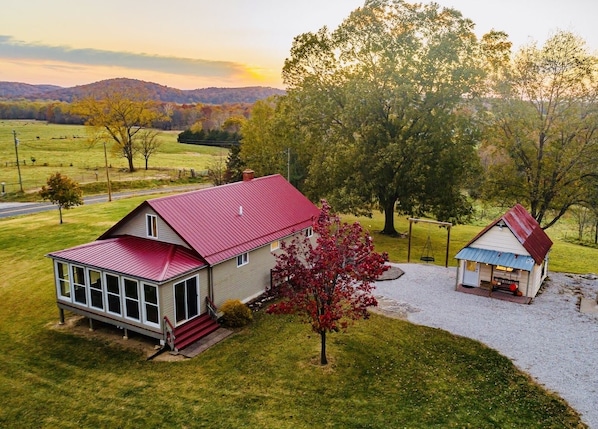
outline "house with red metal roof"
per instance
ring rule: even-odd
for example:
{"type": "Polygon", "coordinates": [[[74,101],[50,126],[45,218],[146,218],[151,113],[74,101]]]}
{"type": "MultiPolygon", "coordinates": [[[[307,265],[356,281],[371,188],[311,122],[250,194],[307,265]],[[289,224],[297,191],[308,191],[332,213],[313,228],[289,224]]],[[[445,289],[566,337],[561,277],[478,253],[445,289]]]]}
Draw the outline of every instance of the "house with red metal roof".
{"type": "Polygon", "coordinates": [[[518,204],[487,226],[459,251],[455,257],[459,261],[457,275],[457,287],[476,288],[483,288],[488,290],[488,294],[499,293],[505,293],[515,296],[520,296],[523,302],[529,302],[535,297],[547,275],[548,265],[548,255],[553,243],[546,233],[524,207],[518,204]]]}
{"type": "Polygon", "coordinates": [[[53,260],[57,301],[62,323],[65,310],[87,317],[92,327],[94,320],[122,327],[125,333],[132,331],[154,338],[176,350],[180,350],[218,328],[215,318],[218,306],[231,298],[247,302],[263,294],[270,285],[271,273],[282,240],[289,240],[297,234],[312,235],[313,220],[320,213],[318,208],[280,175],[254,178],[252,171],[245,171],[243,181],[145,201],[93,242],[47,254],[53,260]]]}

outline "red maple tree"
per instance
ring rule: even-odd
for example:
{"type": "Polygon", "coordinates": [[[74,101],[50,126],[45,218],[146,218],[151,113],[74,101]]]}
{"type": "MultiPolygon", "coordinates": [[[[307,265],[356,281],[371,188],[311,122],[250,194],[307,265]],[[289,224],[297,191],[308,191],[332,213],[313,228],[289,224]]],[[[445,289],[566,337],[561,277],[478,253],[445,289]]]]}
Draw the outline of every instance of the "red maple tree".
{"type": "Polygon", "coordinates": [[[351,321],[369,318],[368,307],[376,306],[377,302],[372,293],[375,279],[389,268],[385,263],[388,259],[386,254],[381,254],[374,251],[372,238],[361,226],[358,222],[351,224],[341,222],[339,217],[331,213],[330,207],[326,201],[322,201],[321,211],[313,225],[316,241],[315,246],[309,237],[300,234],[289,243],[282,243],[274,273],[276,288],[282,299],[268,308],[269,313],[302,315],[321,339],[321,365],[327,365],[326,348],[326,333],[345,330],[351,321]]]}

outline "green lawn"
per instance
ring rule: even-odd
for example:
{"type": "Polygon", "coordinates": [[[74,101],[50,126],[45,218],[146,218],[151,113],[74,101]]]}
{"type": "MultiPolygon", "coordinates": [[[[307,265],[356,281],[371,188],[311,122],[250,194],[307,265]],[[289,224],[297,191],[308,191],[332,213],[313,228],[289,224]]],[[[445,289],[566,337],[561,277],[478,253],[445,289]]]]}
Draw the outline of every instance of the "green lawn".
{"type": "MultiPolygon", "coordinates": [[[[181,362],[146,362],[142,356],[102,341],[90,340],[51,328],[58,320],[50,260],[43,256],[49,252],[93,240],[144,200],[133,198],[79,207],[65,212],[65,224],[59,225],[56,211],[0,220],[0,259],[3,269],[0,278],[0,332],[5,344],[0,357],[0,427],[39,428],[157,427],[258,428],[450,428],[566,428],[583,427],[577,415],[563,401],[533,382],[507,359],[479,343],[441,331],[377,315],[352,327],[348,333],[329,335],[328,352],[331,365],[319,367],[319,339],[310,332],[308,326],[291,317],[257,313],[253,324],[195,358],[181,362]]],[[[405,240],[374,236],[379,250],[388,250],[392,260],[400,260],[405,253],[405,240]]],[[[455,247],[469,239],[475,227],[456,227],[452,233],[455,247]]],[[[373,217],[370,229],[376,230],[381,217],[373,217]]],[[[573,248],[570,254],[580,256],[581,248],[573,248]]],[[[425,240],[427,228],[416,231],[425,240]]]]}
{"type": "MultiPolygon", "coordinates": [[[[48,177],[58,171],[80,183],[106,182],[105,163],[103,144],[90,147],[86,127],[82,126],[49,124],[39,121],[0,120],[0,182],[4,182],[6,192],[16,192],[20,190],[18,170],[16,164],[17,150],[24,192],[33,191],[45,184],[48,177]],[[19,142],[16,152],[13,131],[16,131],[19,142]]],[[[191,169],[200,172],[205,170],[218,158],[227,156],[228,152],[224,149],[194,145],[180,144],[176,142],[178,131],[166,131],[159,134],[161,145],[158,152],[150,157],[147,171],[142,157],[135,158],[136,173],[127,172],[127,160],[111,151],[111,142],[107,142],[107,154],[111,181],[121,181],[159,177],[177,177],[181,169],[188,174],[191,169]]]]}

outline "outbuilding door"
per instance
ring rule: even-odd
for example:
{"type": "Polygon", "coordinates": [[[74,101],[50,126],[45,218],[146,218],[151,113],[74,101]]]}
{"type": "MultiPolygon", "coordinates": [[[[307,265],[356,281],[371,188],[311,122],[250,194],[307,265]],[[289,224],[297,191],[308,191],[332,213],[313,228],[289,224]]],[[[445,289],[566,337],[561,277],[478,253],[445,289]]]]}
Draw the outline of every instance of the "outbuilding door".
{"type": "Polygon", "coordinates": [[[465,261],[465,267],[463,275],[463,285],[470,286],[479,287],[479,279],[480,267],[478,263],[474,261],[465,261]]]}

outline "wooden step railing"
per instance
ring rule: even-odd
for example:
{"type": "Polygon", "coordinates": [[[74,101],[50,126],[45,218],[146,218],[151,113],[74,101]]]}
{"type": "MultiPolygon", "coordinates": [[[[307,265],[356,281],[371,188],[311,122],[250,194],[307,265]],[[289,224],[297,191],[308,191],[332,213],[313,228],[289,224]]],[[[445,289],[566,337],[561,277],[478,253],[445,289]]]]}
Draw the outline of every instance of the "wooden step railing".
{"type": "Polygon", "coordinates": [[[217,320],[218,318],[218,311],[216,306],[212,300],[211,300],[207,295],[205,299],[206,301],[206,308],[212,319],[217,320]]]}
{"type": "Polygon", "coordinates": [[[174,332],[175,328],[167,316],[164,316],[162,325],[163,335],[165,339],[166,344],[170,347],[171,350],[175,351],[175,339],[176,337],[174,332]]]}

